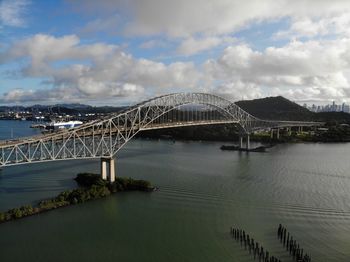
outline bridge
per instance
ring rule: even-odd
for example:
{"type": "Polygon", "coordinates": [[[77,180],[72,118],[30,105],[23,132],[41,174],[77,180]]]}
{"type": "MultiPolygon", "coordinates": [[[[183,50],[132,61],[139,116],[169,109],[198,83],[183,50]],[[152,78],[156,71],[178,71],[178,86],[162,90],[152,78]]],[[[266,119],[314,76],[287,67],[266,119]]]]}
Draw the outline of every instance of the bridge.
{"type": "Polygon", "coordinates": [[[263,120],[253,116],[229,100],[215,95],[203,93],[176,93],[156,97],[138,104],[108,117],[87,123],[75,128],[61,130],[53,133],[12,140],[0,141],[0,167],[41,162],[76,159],[84,159],[101,158],[101,173],[103,180],[108,178],[112,183],[115,179],[115,163],[114,156],[140,131],[147,130],[188,126],[223,124],[235,124],[239,126],[240,146],[243,147],[243,137],[246,137],[246,149],[250,148],[250,133],[261,130],[277,130],[277,136],[280,128],[320,126],[324,123],[317,122],[281,121],[263,120]]]}

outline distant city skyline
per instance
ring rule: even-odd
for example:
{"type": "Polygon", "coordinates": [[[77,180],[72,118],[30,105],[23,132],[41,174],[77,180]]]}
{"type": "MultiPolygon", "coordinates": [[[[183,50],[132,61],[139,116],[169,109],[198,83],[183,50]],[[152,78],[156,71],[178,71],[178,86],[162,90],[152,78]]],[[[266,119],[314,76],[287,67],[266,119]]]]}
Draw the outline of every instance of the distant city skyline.
{"type": "Polygon", "coordinates": [[[338,104],[334,101],[330,104],[320,105],[312,104],[312,105],[305,103],[304,102],[303,107],[313,112],[341,112],[350,113],[350,105],[344,102],[340,104],[338,104]]]}

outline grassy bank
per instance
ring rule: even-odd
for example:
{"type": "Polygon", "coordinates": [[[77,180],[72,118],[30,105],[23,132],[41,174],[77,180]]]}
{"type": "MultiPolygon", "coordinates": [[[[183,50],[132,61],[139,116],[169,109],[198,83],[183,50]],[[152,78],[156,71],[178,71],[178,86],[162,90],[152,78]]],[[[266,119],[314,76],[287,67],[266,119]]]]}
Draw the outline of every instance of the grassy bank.
{"type": "Polygon", "coordinates": [[[102,198],[117,192],[126,191],[131,191],[133,190],[149,192],[154,190],[154,188],[149,181],[141,180],[136,180],[129,178],[117,178],[115,182],[110,183],[101,179],[100,175],[88,173],[80,173],[75,179],[80,187],[76,189],[64,191],[55,197],[53,198],[40,201],[36,206],[26,205],[16,208],[11,209],[5,212],[0,213],[0,223],[17,219],[45,212],[51,210],[67,206],[86,202],[87,201],[102,198]]]}

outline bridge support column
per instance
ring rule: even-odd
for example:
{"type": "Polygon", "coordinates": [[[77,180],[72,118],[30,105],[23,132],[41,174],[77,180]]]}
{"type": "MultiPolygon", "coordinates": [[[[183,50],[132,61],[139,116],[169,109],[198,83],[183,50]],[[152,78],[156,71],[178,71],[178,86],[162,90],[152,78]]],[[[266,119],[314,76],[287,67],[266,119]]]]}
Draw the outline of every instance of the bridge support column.
{"type": "Polygon", "coordinates": [[[239,135],[239,146],[241,150],[243,147],[243,136],[241,135],[239,135]]]}
{"type": "Polygon", "coordinates": [[[101,175],[103,180],[105,180],[109,179],[109,182],[113,183],[115,180],[115,160],[112,158],[101,158],[101,175]],[[107,169],[107,165],[108,163],[108,167],[107,169]]]}
{"type": "Polygon", "coordinates": [[[250,148],[250,136],[251,135],[247,134],[246,141],[246,149],[249,150],[250,148]]]}
{"type": "Polygon", "coordinates": [[[107,180],[107,163],[105,159],[103,158],[101,158],[101,176],[103,180],[107,180]]]}
{"type": "Polygon", "coordinates": [[[277,128],[277,140],[279,140],[280,136],[280,130],[281,129],[277,128]]]}
{"type": "Polygon", "coordinates": [[[275,130],[271,128],[271,136],[270,134],[271,139],[273,139],[274,131],[275,130]]]}
{"type": "Polygon", "coordinates": [[[115,161],[112,157],[109,162],[109,170],[110,168],[109,172],[110,170],[109,182],[113,183],[115,180],[115,161]]]}

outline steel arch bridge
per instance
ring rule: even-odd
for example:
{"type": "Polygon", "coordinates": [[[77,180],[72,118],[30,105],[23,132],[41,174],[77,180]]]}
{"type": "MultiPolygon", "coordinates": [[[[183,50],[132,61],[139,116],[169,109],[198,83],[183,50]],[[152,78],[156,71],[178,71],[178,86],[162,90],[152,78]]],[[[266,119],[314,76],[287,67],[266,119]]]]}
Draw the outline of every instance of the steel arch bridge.
{"type": "Polygon", "coordinates": [[[139,132],[143,130],[199,125],[206,125],[230,123],[239,125],[243,133],[249,134],[255,131],[282,127],[303,126],[317,126],[323,124],[316,122],[282,121],[272,121],[262,120],[251,115],[232,102],[219,96],[203,93],[176,93],[156,97],[138,104],[107,118],[87,123],[78,127],[60,131],[53,133],[14,140],[0,141],[0,167],[23,164],[51,161],[75,159],[104,158],[113,158],[121,148],[139,132]]]}

